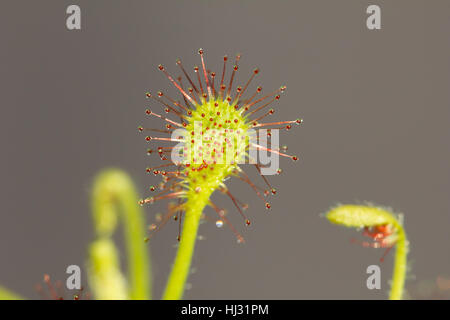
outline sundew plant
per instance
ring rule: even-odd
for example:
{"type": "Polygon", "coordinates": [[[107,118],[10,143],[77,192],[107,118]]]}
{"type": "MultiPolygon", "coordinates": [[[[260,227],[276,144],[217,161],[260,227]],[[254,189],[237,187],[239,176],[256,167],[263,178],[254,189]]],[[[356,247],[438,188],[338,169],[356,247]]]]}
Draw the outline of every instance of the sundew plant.
{"type": "MultiPolygon", "coordinates": [[[[176,63],[185,77],[184,83],[182,77],[174,79],[162,64],[158,67],[181,94],[182,103],[159,91],[156,95],[148,92],[147,97],[164,109],[160,113],[147,108],[146,114],[161,119],[164,125],[163,129],[138,127],[140,131],[154,131],[168,135],[164,137],[149,135],[144,138],[150,142],[169,142],[176,145],[155,147],[163,164],[152,168],[147,168],[147,172],[162,176],[162,182],[159,187],[160,193],[142,200],[140,204],[150,204],[163,199],[171,199],[175,201],[169,208],[159,225],[153,226],[156,232],[173,216],[180,222],[179,247],[164,295],[164,299],[180,299],[183,294],[184,286],[189,272],[199,224],[205,207],[210,206],[216,211],[218,217],[216,225],[220,227],[225,224],[234,232],[238,242],[243,243],[244,239],[231,224],[227,218],[224,209],[218,207],[210,198],[215,191],[220,191],[229,197],[246,225],[250,226],[251,222],[244,213],[245,205],[231,193],[224,181],[230,177],[235,177],[247,183],[261,200],[268,210],[271,206],[265,197],[270,193],[275,194],[276,190],[270,185],[264,174],[274,174],[282,172],[278,167],[269,170],[258,163],[257,155],[268,153],[297,160],[297,156],[287,155],[278,148],[278,129],[291,129],[292,125],[302,123],[301,119],[286,121],[264,122],[265,118],[274,114],[274,109],[269,106],[279,100],[286,87],[282,87],[261,97],[262,88],[258,87],[253,93],[246,95],[250,84],[260,69],[255,69],[243,86],[233,86],[238,70],[238,64],[241,56],[237,54],[227,82],[227,67],[228,57],[224,56],[221,76],[216,80],[217,74],[207,68],[203,49],[199,49],[201,68],[194,67],[195,79],[191,78],[179,59],[176,63]],[[241,164],[252,164],[261,175],[269,190],[257,187],[243,170],[241,164]],[[267,145],[267,135],[271,138],[271,146],[267,145]],[[259,129],[259,144],[256,138],[257,134],[255,129],[259,129]],[[189,87],[185,87],[185,81],[189,87]]],[[[155,191],[155,186],[149,189],[155,191]]],[[[149,153],[155,152],[150,148],[149,153]]]]}
{"type": "MultiPolygon", "coordinates": [[[[147,92],[148,103],[145,116],[160,119],[158,128],[139,126],[138,130],[150,145],[147,151],[153,164],[146,169],[152,180],[157,179],[148,189],[149,196],[144,198],[138,194],[132,181],[125,172],[114,168],[102,170],[95,179],[91,193],[91,205],[95,238],[89,246],[86,266],[88,273],[88,289],[67,297],[54,287],[48,275],[43,278],[49,299],[128,299],[141,300],[152,299],[151,286],[151,269],[149,248],[156,234],[170,221],[175,220],[179,224],[177,253],[162,298],[171,300],[182,299],[191,266],[199,225],[208,206],[216,213],[215,223],[218,228],[228,227],[238,243],[245,243],[244,238],[231,223],[228,214],[232,211],[241,216],[243,225],[250,226],[251,222],[245,212],[247,205],[240,200],[229,189],[226,182],[231,176],[246,183],[267,210],[271,209],[269,198],[278,192],[269,181],[269,175],[280,175],[279,158],[285,158],[296,161],[298,156],[286,154],[287,147],[279,145],[279,130],[290,130],[293,126],[302,124],[301,118],[286,121],[270,120],[275,112],[274,107],[287,87],[283,86],[266,94],[260,86],[251,89],[253,80],[260,72],[257,67],[242,84],[236,85],[241,55],[236,55],[231,66],[227,56],[223,57],[223,64],[219,73],[210,70],[206,64],[204,49],[199,49],[200,67],[194,66],[193,73],[187,71],[180,60],[176,61],[178,76],[174,77],[162,64],[158,68],[179,93],[178,97],[171,97],[162,91],[147,92]],[[124,274],[121,269],[118,250],[112,238],[120,222],[123,226],[128,274],[124,274]],[[145,211],[153,214],[151,204],[167,199],[167,210],[165,214],[155,217],[155,223],[147,224],[145,211]],[[217,190],[230,199],[231,211],[220,207],[210,199],[217,190]],[[254,169],[261,176],[261,182],[253,182],[244,170],[254,169]]],[[[388,209],[374,206],[341,205],[331,209],[326,215],[327,220],[335,224],[361,229],[371,242],[363,242],[363,246],[389,249],[396,246],[395,262],[390,299],[402,299],[405,279],[408,244],[401,217],[388,209]]],[[[0,299],[19,299],[23,298],[0,287],[0,299]]]]}

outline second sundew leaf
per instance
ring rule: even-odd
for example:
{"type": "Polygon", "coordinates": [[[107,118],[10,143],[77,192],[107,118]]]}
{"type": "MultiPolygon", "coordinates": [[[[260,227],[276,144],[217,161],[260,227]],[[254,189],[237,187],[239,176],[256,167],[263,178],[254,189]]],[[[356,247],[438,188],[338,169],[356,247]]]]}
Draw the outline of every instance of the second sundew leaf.
{"type": "Polygon", "coordinates": [[[371,227],[388,224],[397,225],[397,220],[391,213],[380,207],[354,205],[348,204],[350,205],[341,205],[330,210],[326,215],[327,218],[330,222],[348,227],[360,228],[371,227]]]}
{"type": "MultiPolygon", "coordinates": [[[[407,268],[407,257],[409,245],[401,220],[402,215],[397,215],[382,207],[346,204],[337,206],[326,213],[326,217],[331,223],[351,228],[364,229],[363,234],[373,240],[373,242],[365,242],[361,243],[366,247],[381,248],[386,248],[385,255],[392,247],[396,246],[395,260],[390,295],[390,300],[402,300],[407,268]]],[[[384,262],[384,254],[380,261],[384,262]]]]}

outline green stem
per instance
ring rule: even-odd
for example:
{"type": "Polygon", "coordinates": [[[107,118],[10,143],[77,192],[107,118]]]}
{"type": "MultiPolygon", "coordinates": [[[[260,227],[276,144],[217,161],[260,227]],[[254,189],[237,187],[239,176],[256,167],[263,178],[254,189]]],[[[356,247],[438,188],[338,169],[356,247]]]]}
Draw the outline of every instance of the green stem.
{"type": "Polygon", "coordinates": [[[163,299],[168,300],[178,300],[182,298],[185,286],[190,270],[195,244],[197,237],[197,233],[202,213],[209,200],[211,193],[206,192],[201,194],[191,196],[186,203],[186,211],[184,217],[183,228],[179,246],[175,260],[165,291],[163,295],[163,299]]]}
{"type": "Polygon", "coordinates": [[[0,286],[0,300],[23,300],[23,298],[16,294],[5,288],[0,286]]]}
{"type": "Polygon", "coordinates": [[[403,292],[406,274],[407,268],[407,264],[408,242],[403,227],[397,224],[398,232],[398,237],[396,245],[396,250],[394,266],[392,282],[391,290],[390,295],[390,300],[401,300],[403,296],[403,292]]]}
{"type": "Polygon", "coordinates": [[[145,233],[145,222],[142,210],[138,203],[138,197],[134,186],[128,175],[119,169],[109,169],[100,173],[95,180],[92,195],[92,207],[97,239],[91,246],[91,273],[94,285],[93,289],[97,294],[98,298],[111,298],[115,299],[126,298],[143,300],[150,299],[150,269],[148,249],[144,241],[145,233]],[[116,228],[119,215],[124,223],[124,233],[127,251],[129,291],[126,289],[120,270],[117,251],[111,238],[116,228]]]}

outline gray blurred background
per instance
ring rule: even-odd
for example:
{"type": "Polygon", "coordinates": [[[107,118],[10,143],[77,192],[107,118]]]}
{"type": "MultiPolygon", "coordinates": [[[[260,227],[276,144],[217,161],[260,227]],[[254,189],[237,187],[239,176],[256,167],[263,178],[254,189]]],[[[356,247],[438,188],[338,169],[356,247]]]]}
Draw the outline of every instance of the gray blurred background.
{"type": "MultiPolygon", "coordinates": [[[[237,83],[245,82],[255,66],[262,68],[256,82],[268,91],[283,84],[288,88],[276,107],[275,119],[284,120],[304,117],[304,126],[281,132],[281,143],[289,145],[289,153],[300,156],[300,162],[281,159],[282,175],[270,178],[279,193],[271,199],[272,209],[269,214],[250,188],[238,180],[229,182],[230,190],[251,205],[247,213],[254,223],[246,229],[230,200],[221,195],[213,196],[227,208],[234,224],[245,235],[246,245],[238,245],[230,229],[217,229],[213,223],[204,223],[199,232],[206,239],[197,243],[187,298],[328,299],[383,299],[387,297],[393,261],[392,252],[382,265],[382,290],[366,289],[366,266],[379,263],[383,250],[367,249],[349,242],[359,234],[355,231],[331,225],[319,215],[335,204],[369,201],[392,207],[405,215],[405,227],[411,243],[408,289],[413,297],[448,297],[448,291],[425,295],[420,288],[434,286],[437,277],[450,278],[450,207],[449,124],[450,46],[448,41],[450,1],[180,1],[15,1],[0,2],[0,40],[1,146],[0,169],[0,284],[30,298],[40,298],[34,288],[46,272],[54,279],[65,279],[65,268],[71,264],[85,265],[87,247],[93,237],[89,204],[89,192],[93,176],[104,167],[116,166],[130,173],[143,197],[148,195],[147,187],[158,182],[160,178],[144,174],[146,166],[159,164],[159,159],[145,155],[148,145],[137,131],[137,125],[158,127],[161,122],[145,118],[145,91],[163,89],[176,93],[156,66],[162,62],[172,74],[179,74],[174,61],[180,57],[189,69],[199,63],[198,48],[205,48],[208,67],[219,72],[223,54],[242,53],[237,83]],[[82,31],[66,30],[66,6],[77,3],[82,9],[82,31]],[[370,31],[366,28],[366,9],[369,4],[379,4],[382,10],[382,30],[370,31]]],[[[175,253],[177,227],[174,223],[165,227],[149,244],[153,262],[154,296],[160,298],[175,253]]],[[[150,224],[163,204],[144,208],[150,224]]],[[[262,186],[264,182],[248,167],[253,180],[262,186]]]]}

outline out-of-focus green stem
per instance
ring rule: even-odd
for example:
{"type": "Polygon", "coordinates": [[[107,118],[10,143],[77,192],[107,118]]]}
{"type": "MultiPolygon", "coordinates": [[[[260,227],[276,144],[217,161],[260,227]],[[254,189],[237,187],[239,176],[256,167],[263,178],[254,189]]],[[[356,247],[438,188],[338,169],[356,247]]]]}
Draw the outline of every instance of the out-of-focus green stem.
{"type": "Polygon", "coordinates": [[[0,300],[23,300],[23,298],[16,294],[5,288],[0,286],[0,300]]]}
{"type": "Polygon", "coordinates": [[[92,192],[92,209],[97,239],[90,247],[90,261],[89,267],[91,285],[97,299],[150,299],[150,267],[148,249],[144,241],[145,233],[145,223],[142,210],[138,203],[138,197],[134,186],[128,175],[119,169],[106,169],[96,177],[92,192]],[[119,261],[117,250],[111,238],[116,228],[118,217],[122,218],[124,232],[127,251],[128,265],[128,286],[120,270],[119,261]]]}
{"type": "Polygon", "coordinates": [[[95,298],[99,300],[123,300],[130,299],[130,296],[126,280],[120,269],[120,263],[117,250],[112,240],[108,238],[102,238],[95,241],[90,245],[89,252],[89,282],[94,294],[95,298]]]}

